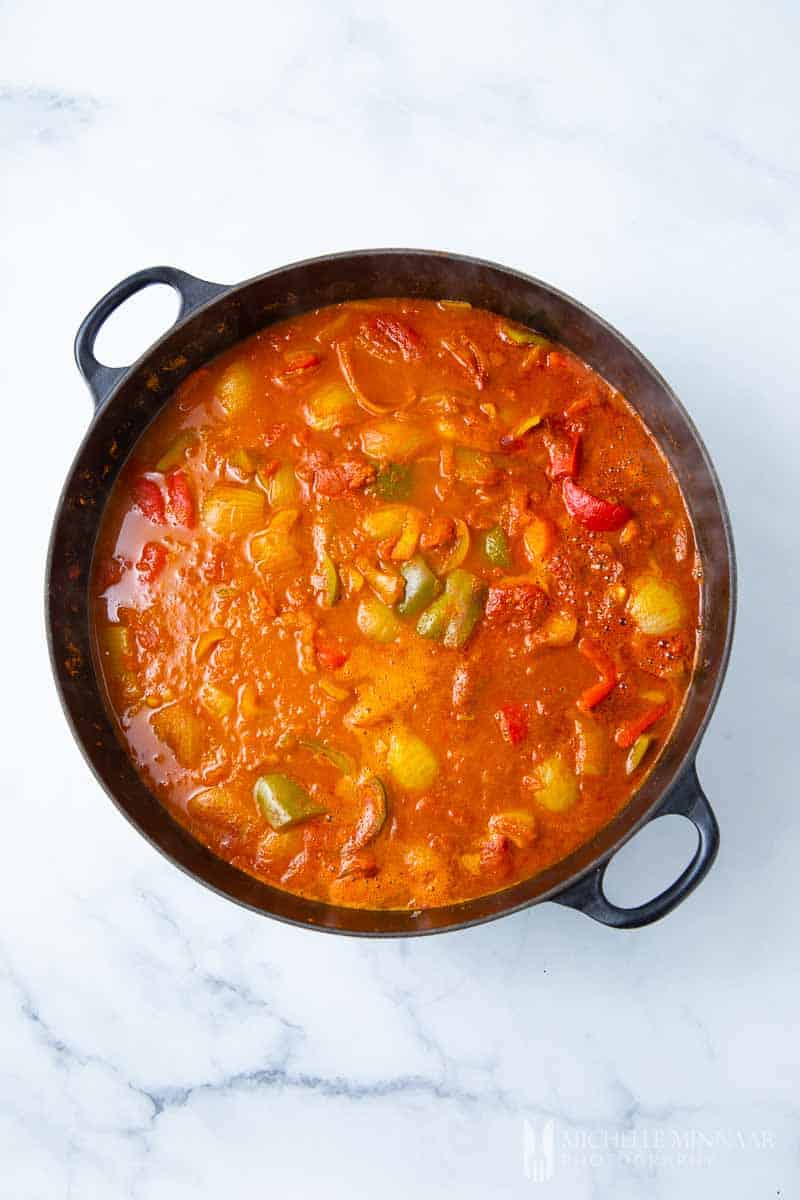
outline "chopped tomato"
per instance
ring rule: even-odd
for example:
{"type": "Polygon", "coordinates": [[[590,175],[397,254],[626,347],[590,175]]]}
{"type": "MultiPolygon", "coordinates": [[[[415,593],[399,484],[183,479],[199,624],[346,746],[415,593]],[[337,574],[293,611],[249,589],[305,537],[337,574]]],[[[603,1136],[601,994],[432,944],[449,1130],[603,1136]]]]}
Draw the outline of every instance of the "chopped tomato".
{"type": "Polygon", "coordinates": [[[316,642],[316,654],[319,665],[328,670],[335,670],[343,666],[349,657],[350,651],[341,642],[328,642],[318,638],[316,642]]]}
{"type": "Polygon", "coordinates": [[[528,718],[524,706],[517,704],[509,704],[501,708],[496,714],[503,737],[513,746],[518,746],[528,735],[528,718]]]}
{"type": "Polygon", "coordinates": [[[362,460],[342,460],[327,466],[321,466],[314,470],[314,489],[318,494],[330,497],[340,496],[349,491],[356,491],[371,481],[375,474],[375,466],[362,460]]]}
{"type": "Polygon", "coordinates": [[[133,503],[146,518],[156,524],[164,524],[166,519],[164,498],[160,486],[152,479],[142,476],[135,480],[132,487],[133,503]]]}
{"type": "Polygon", "coordinates": [[[488,835],[481,843],[479,853],[479,860],[481,868],[488,873],[500,877],[506,875],[510,871],[513,861],[513,851],[512,844],[509,838],[498,832],[494,832],[488,835]]]}
{"type": "Polygon", "coordinates": [[[529,629],[535,626],[544,614],[548,604],[548,598],[541,588],[531,582],[490,586],[485,611],[487,620],[512,625],[517,624],[529,629]]]}
{"type": "Polygon", "coordinates": [[[375,316],[369,324],[369,330],[375,340],[400,351],[406,360],[419,357],[421,346],[421,340],[419,334],[407,323],[397,318],[389,316],[375,316]]]}
{"type": "Polygon", "coordinates": [[[565,506],[570,516],[587,528],[594,531],[613,531],[622,527],[632,515],[630,510],[627,506],[610,502],[596,497],[575,483],[573,479],[567,477],[563,479],[562,490],[565,506]]]}
{"type": "Polygon", "coordinates": [[[194,498],[186,475],[183,470],[177,469],[172,471],[167,475],[166,482],[172,523],[192,529],[196,523],[196,512],[194,498]]]}
{"type": "Polygon", "coordinates": [[[167,551],[163,543],[150,541],[143,546],[140,557],[136,565],[139,573],[147,582],[153,582],[162,573],[167,561],[167,551]]]}

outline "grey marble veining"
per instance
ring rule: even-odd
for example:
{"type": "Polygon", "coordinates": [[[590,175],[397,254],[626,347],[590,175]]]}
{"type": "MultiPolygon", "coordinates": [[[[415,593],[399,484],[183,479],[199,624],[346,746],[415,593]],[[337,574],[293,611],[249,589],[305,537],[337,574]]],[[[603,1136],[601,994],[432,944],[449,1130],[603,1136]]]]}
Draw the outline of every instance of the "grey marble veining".
{"type": "MultiPolygon", "coordinates": [[[[549,1197],[609,1200],[791,1197],[799,1193],[796,880],[799,662],[797,493],[800,164],[796,5],[545,3],[347,5],[140,4],[124,12],[91,0],[61,6],[12,0],[3,7],[0,61],[0,330],[0,390],[4,403],[3,505],[2,866],[0,884],[0,1196],[16,1200],[191,1200],[215,1196],[549,1197]],[[292,930],[235,909],[173,870],[128,828],[94,783],[72,743],[50,682],[39,599],[46,539],[62,478],[91,412],[71,358],[71,337],[84,312],[111,283],[141,266],[165,260],[208,279],[237,280],[298,257],[367,245],[439,246],[506,262],[553,282],[600,311],[648,354],[679,392],[705,437],[730,500],[741,570],[740,619],[730,677],[700,754],[699,772],[723,827],[722,855],[697,894],[659,926],[622,936],[551,905],[467,932],[405,943],[359,942],[292,930]]],[[[653,877],[691,849],[676,822],[666,822],[615,867],[615,884],[628,902],[646,898],[653,877]]],[[[174,314],[172,300],[151,296],[131,304],[100,344],[109,360],[129,362],[174,314]]]]}

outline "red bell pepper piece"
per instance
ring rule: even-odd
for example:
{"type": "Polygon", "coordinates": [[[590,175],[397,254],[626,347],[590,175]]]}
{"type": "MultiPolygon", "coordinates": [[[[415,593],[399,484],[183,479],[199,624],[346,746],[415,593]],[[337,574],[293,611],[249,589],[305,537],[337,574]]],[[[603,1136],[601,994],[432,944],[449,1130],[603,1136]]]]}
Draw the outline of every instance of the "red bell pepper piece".
{"type": "Polygon", "coordinates": [[[573,432],[566,438],[548,436],[545,440],[550,460],[550,466],[548,472],[550,479],[555,481],[566,478],[572,478],[577,474],[579,465],[581,444],[581,434],[573,432]]]}
{"type": "Polygon", "coordinates": [[[616,731],[614,739],[618,747],[625,749],[630,748],[641,734],[649,728],[666,714],[670,706],[668,701],[654,707],[639,717],[623,723],[616,731]]]}
{"type": "Polygon", "coordinates": [[[196,515],[194,498],[185,472],[180,469],[172,470],[167,476],[166,481],[172,523],[189,528],[193,528],[196,522],[196,515]]]}
{"type": "Polygon", "coordinates": [[[528,736],[528,719],[526,711],[522,705],[510,704],[501,708],[496,714],[503,738],[513,746],[517,746],[528,736]]]}
{"type": "Polygon", "coordinates": [[[157,524],[164,524],[166,519],[164,498],[160,486],[155,481],[143,476],[134,481],[132,488],[133,503],[147,519],[157,524]]]}
{"type": "Polygon", "coordinates": [[[631,518],[632,512],[627,506],[610,502],[596,497],[575,483],[572,478],[563,478],[562,491],[565,506],[570,516],[587,528],[594,531],[613,531],[622,527],[631,518]]]}
{"type": "Polygon", "coordinates": [[[325,669],[335,670],[343,666],[349,657],[350,651],[339,642],[328,642],[317,639],[315,646],[318,663],[325,669]]]}
{"type": "Polygon", "coordinates": [[[162,542],[146,542],[142,549],[141,554],[136,566],[141,576],[148,582],[152,583],[162,573],[167,561],[167,551],[162,542]]]}
{"type": "Polygon", "coordinates": [[[578,641],[578,649],[593,665],[600,676],[600,681],[586,689],[581,695],[577,702],[578,709],[585,712],[597,706],[604,699],[608,696],[618,682],[618,676],[615,663],[611,657],[604,652],[600,646],[589,638],[583,637],[578,641]]]}

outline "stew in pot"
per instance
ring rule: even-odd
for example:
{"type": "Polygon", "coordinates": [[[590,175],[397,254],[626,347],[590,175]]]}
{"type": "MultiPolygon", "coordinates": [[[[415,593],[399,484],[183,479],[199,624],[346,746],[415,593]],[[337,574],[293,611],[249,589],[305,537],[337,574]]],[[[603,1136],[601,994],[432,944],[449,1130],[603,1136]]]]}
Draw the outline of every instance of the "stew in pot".
{"type": "Polygon", "coordinates": [[[647,429],[619,393],[569,351],[534,330],[458,301],[386,300],[339,304],[266,328],[186,379],[142,437],[114,486],[95,552],[93,586],[97,656],[121,738],[148,785],[180,823],[222,858],[266,882],[307,897],[365,908],[437,906],[495,891],[553,864],[595,834],[628,801],[665,745],[689,685],[696,647],[700,569],[690,522],[675,478],[647,429]]]}

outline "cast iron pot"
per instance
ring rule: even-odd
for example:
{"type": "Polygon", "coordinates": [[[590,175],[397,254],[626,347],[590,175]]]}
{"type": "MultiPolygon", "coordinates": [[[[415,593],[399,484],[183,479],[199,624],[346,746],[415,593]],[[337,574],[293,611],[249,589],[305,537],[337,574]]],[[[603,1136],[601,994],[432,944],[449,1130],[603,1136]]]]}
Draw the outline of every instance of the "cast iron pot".
{"type": "Polygon", "coordinates": [[[46,615],[52,663],[64,709],[78,743],[97,778],[131,824],[176,865],[217,892],[252,909],[290,923],[340,933],[383,936],[423,934],[474,925],[546,900],[567,905],[617,929],[641,926],[661,918],[682,901],[710,870],[718,848],[718,825],[695,773],[695,755],[719,693],[729,656],[735,608],[735,563],[729,519],[715,470],[691,420],[660,374],[620,334],[576,301],[540,281],[498,265],[448,253],[388,249],[324,256],[281,268],[234,287],[207,282],[166,266],[145,269],[120,282],[95,305],[80,327],[75,344],[76,360],[95,403],[95,415],[66,480],[55,519],[47,567],[46,615]],[[651,774],[623,811],[588,843],[543,873],[492,895],[422,912],[355,910],[303,899],[260,882],[216,857],[173,820],[137,775],[115,732],[92,655],[88,588],[93,550],[103,509],[117,474],[142,432],[179,383],[191,372],[244,337],[269,324],[323,305],[379,296],[458,298],[534,326],[570,348],[625,394],[654,433],[679,480],[693,521],[703,566],[701,643],[695,675],[678,725],[651,774]],[[685,816],[695,824],[699,840],[691,862],[673,884],[646,904],[627,909],[610,903],[603,892],[604,873],[615,851],[647,822],[667,813],[685,816]],[[143,288],[156,283],[168,284],[180,294],[180,313],[173,327],[130,368],[110,368],[99,363],[92,352],[99,329],[119,305],[143,288]]]}

